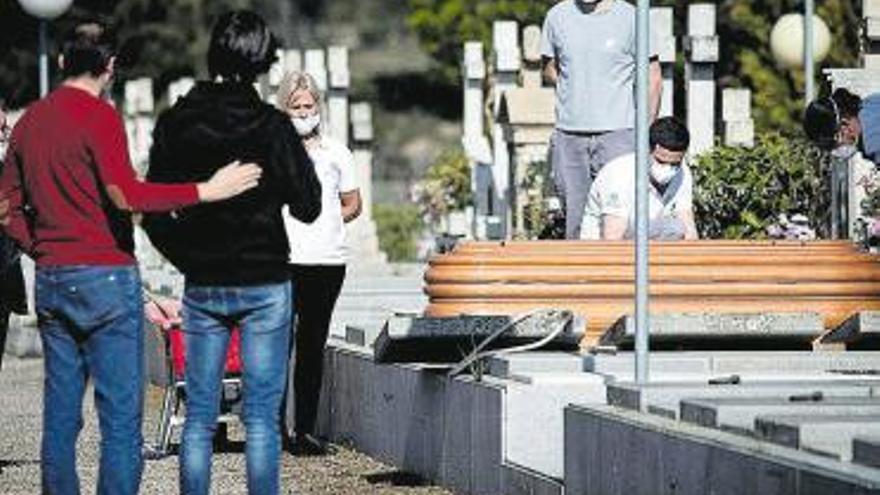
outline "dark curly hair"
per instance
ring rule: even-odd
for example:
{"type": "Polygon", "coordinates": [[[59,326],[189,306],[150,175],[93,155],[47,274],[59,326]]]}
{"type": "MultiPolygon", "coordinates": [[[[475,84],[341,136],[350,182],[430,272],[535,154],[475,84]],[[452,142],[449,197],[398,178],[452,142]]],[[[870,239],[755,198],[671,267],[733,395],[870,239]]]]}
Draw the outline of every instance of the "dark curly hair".
{"type": "Polygon", "coordinates": [[[61,46],[61,53],[63,57],[62,74],[66,78],[88,75],[96,77],[102,74],[108,67],[112,58],[116,55],[117,43],[115,34],[109,23],[97,18],[80,20],[66,35],[61,46]]]}
{"type": "Polygon", "coordinates": [[[244,83],[253,83],[258,76],[267,72],[272,64],[277,60],[276,51],[280,46],[277,39],[271,32],[262,18],[253,11],[239,10],[225,14],[219,18],[213,29],[207,57],[208,69],[212,78],[219,76],[229,80],[244,83]]]}
{"type": "Polygon", "coordinates": [[[676,152],[683,152],[688,149],[690,142],[690,134],[685,124],[673,117],[664,117],[656,120],[651,126],[649,132],[649,136],[650,148],[653,150],[658,145],[671,151],[676,152]]]}

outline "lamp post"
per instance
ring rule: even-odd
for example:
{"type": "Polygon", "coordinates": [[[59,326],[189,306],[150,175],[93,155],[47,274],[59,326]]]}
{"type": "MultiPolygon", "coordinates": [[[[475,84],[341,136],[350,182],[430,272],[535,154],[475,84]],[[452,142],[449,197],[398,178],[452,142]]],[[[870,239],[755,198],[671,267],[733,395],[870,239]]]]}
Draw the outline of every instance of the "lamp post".
{"type": "Polygon", "coordinates": [[[782,16],[776,23],[771,32],[770,42],[772,54],[780,66],[789,69],[796,69],[803,68],[805,75],[805,100],[807,104],[815,98],[815,64],[822,61],[828,55],[832,42],[830,30],[825,22],[819,17],[814,14],[814,0],[806,0],[804,6],[804,13],[793,13],[782,16]]]}
{"type": "Polygon", "coordinates": [[[72,4],[72,0],[18,0],[24,11],[33,16],[39,19],[39,67],[40,97],[44,97],[48,92],[49,82],[48,44],[47,33],[48,21],[57,18],[68,10],[72,4]]]}

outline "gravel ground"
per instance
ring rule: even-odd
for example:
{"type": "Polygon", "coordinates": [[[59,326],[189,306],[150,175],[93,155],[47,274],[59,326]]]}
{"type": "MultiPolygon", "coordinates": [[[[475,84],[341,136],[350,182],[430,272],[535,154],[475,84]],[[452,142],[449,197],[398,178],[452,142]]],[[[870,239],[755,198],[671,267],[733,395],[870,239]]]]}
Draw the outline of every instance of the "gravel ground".
{"type": "MultiPolygon", "coordinates": [[[[4,495],[32,495],[40,492],[39,449],[41,418],[42,362],[38,360],[18,360],[7,356],[0,377],[0,492],[4,495]]],[[[449,491],[427,485],[422,481],[346,448],[337,446],[332,454],[324,457],[302,458],[283,455],[281,480],[284,493],[327,495],[331,494],[450,495],[449,491]]],[[[213,493],[228,495],[246,494],[244,457],[239,440],[244,435],[233,427],[229,434],[234,443],[231,452],[215,454],[213,469],[213,493]]],[[[97,423],[89,390],[84,413],[85,424],[78,446],[78,465],[84,494],[94,493],[98,448],[97,423]]],[[[159,461],[148,461],[145,466],[141,494],[168,494],[177,492],[177,456],[171,456],[159,461]]],[[[148,396],[144,431],[148,441],[152,438],[158,413],[159,393],[153,388],[148,396]]]]}

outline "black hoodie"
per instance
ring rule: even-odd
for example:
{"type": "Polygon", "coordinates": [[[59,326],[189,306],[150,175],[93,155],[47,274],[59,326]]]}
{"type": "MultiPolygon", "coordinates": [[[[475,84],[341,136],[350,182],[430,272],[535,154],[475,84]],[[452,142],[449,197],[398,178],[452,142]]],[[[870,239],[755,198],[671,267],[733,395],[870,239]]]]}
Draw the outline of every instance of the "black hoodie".
{"type": "Polygon", "coordinates": [[[286,269],[289,247],[282,216],[282,206],[286,204],[295,218],[309,224],[319,216],[321,208],[321,186],[307,153],[289,118],[276,108],[260,100],[253,87],[245,84],[200,82],[171,108],[160,116],[154,130],[148,177],[149,182],[166,183],[203,182],[232,160],[257,163],[264,169],[259,186],[235,198],[218,203],[201,204],[168,214],[147,214],[142,223],[155,247],[186,276],[188,284],[227,286],[258,285],[289,280],[286,269]]]}

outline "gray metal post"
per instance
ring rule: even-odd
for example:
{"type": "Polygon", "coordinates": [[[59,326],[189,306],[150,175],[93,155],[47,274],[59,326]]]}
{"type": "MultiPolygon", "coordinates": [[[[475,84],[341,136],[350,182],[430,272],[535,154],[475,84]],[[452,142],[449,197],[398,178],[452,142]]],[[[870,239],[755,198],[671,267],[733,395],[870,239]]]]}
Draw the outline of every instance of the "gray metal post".
{"type": "Polygon", "coordinates": [[[636,264],[635,273],[636,292],[635,309],[636,337],[635,347],[636,351],[635,378],[638,383],[646,383],[649,377],[648,360],[649,356],[648,267],[648,224],[649,210],[648,206],[649,140],[649,103],[648,99],[649,79],[650,0],[638,0],[637,21],[637,50],[636,105],[637,109],[636,126],[636,155],[637,161],[636,186],[636,230],[635,253],[636,264]]]}
{"type": "Polygon", "coordinates": [[[38,48],[39,52],[39,67],[40,97],[44,97],[48,94],[49,86],[48,44],[47,37],[47,31],[48,21],[41,19],[39,22],[39,44],[38,48]]]}
{"type": "Polygon", "coordinates": [[[814,0],[804,0],[804,59],[805,81],[805,102],[807,105],[814,99],[815,93],[815,89],[814,46],[814,23],[813,21],[815,10],[814,0]]]}

